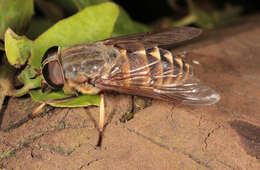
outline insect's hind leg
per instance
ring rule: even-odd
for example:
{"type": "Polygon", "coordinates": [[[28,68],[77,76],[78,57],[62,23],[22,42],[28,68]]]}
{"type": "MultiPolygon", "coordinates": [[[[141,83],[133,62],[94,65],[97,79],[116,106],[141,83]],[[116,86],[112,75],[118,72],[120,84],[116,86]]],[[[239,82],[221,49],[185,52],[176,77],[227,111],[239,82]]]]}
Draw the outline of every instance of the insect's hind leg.
{"type": "Polygon", "coordinates": [[[101,97],[100,108],[100,113],[99,128],[99,139],[97,145],[99,147],[101,147],[102,140],[104,127],[104,122],[105,112],[104,95],[102,92],[100,96],[101,97]]]}

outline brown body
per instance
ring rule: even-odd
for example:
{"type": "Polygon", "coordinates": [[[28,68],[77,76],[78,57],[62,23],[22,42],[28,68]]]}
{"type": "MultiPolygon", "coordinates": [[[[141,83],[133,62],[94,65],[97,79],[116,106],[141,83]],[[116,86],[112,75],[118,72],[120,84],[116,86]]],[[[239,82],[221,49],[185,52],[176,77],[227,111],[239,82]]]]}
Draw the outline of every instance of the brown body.
{"type": "Polygon", "coordinates": [[[56,53],[50,53],[47,58],[43,63],[43,67],[46,66],[48,73],[46,73],[50,78],[52,84],[62,86],[65,92],[72,93],[76,90],[82,93],[92,94],[96,94],[103,90],[115,90],[115,91],[144,96],[170,101],[180,100],[188,104],[213,104],[219,100],[219,95],[212,89],[204,85],[197,79],[193,75],[192,65],[184,62],[181,57],[176,57],[169,51],[158,46],[165,45],[180,42],[191,39],[199,35],[200,30],[192,28],[185,27],[183,28],[174,28],[152,33],[132,35],[124,37],[115,38],[88,44],[77,45],[62,49],[56,53]],[[55,75],[53,70],[59,70],[55,75]]]}

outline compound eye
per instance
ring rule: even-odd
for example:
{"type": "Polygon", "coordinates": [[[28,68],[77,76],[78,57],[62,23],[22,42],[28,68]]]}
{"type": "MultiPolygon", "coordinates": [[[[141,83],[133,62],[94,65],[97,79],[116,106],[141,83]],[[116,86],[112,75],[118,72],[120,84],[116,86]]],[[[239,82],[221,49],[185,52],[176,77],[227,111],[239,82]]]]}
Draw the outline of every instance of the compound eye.
{"type": "Polygon", "coordinates": [[[59,61],[50,61],[50,62],[44,65],[42,72],[44,78],[47,84],[56,89],[58,89],[62,88],[64,84],[64,80],[61,66],[60,65],[58,62],[59,61]]]}
{"type": "Polygon", "coordinates": [[[63,70],[59,62],[58,56],[58,47],[55,46],[55,47],[50,48],[45,54],[43,58],[42,65],[42,73],[43,77],[47,84],[53,88],[58,89],[62,88],[64,84],[63,70]]]}

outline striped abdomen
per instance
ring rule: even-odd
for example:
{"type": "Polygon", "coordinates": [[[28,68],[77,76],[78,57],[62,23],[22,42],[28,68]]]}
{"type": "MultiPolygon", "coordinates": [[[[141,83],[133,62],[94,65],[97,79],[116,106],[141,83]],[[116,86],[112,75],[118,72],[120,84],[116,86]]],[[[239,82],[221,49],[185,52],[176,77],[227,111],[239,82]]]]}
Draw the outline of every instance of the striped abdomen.
{"type": "Polygon", "coordinates": [[[124,86],[136,86],[159,87],[170,87],[179,85],[184,83],[188,76],[192,75],[192,70],[191,66],[183,61],[182,58],[173,56],[171,52],[169,51],[155,46],[151,48],[144,50],[145,49],[134,51],[128,51],[123,48],[118,48],[121,54],[122,59],[118,65],[117,63],[117,67],[121,66],[120,71],[115,74],[110,74],[112,80],[114,79],[116,84],[124,84],[124,86]]]}

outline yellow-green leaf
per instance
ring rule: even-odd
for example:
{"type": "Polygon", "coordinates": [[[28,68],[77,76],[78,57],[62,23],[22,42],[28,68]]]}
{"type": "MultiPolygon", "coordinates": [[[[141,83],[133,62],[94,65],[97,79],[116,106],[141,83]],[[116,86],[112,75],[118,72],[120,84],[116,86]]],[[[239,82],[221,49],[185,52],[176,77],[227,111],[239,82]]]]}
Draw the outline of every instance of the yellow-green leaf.
{"type": "Polygon", "coordinates": [[[35,91],[31,91],[30,94],[33,100],[40,102],[44,102],[50,105],[57,107],[85,107],[89,105],[97,105],[97,107],[100,103],[100,99],[98,95],[80,95],[76,97],[69,95],[65,94],[61,91],[54,91],[47,93],[42,93],[41,90],[33,90],[35,91]]]}
{"type": "Polygon", "coordinates": [[[9,63],[14,66],[18,68],[25,64],[29,57],[30,52],[32,44],[32,41],[28,39],[24,36],[19,36],[16,34],[9,28],[6,32],[5,35],[5,49],[7,58],[9,63]]]}

